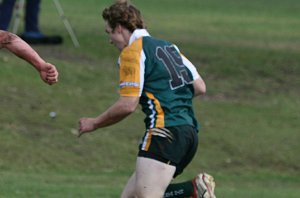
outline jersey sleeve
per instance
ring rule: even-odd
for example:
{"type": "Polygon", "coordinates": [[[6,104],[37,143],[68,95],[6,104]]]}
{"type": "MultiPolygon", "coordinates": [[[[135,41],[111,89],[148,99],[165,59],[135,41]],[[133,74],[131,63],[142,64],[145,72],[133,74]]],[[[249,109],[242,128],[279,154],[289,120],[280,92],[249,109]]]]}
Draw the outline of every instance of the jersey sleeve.
{"type": "Polygon", "coordinates": [[[183,63],[190,71],[191,72],[193,77],[193,81],[199,78],[200,76],[196,68],[185,56],[181,54],[182,59],[183,63]]]}
{"type": "Polygon", "coordinates": [[[200,76],[195,66],[180,52],[179,48],[175,45],[173,45],[178,52],[181,56],[183,63],[189,70],[192,74],[193,78],[193,81],[199,78],[200,76]]]}
{"type": "Polygon", "coordinates": [[[120,64],[120,96],[135,96],[139,97],[141,94],[141,90],[143,89],[144,75],[144,69],[142,51],[142,39],[138,39],[133,43],[129,46],[124,49],[123,50],[120,56],[119,62],[120,64]]]}

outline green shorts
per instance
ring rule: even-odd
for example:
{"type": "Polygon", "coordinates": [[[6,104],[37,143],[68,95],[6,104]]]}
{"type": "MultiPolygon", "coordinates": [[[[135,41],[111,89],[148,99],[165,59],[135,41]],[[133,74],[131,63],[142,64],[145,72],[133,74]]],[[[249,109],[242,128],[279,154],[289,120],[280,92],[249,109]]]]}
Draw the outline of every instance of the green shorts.
{"type": "Polygon", "coordinates": [[[196,130],[193,126],[187,125],[181,125],[183,126],[178,126],[162,128],[157,128],[147,129],[140,145],[139,146],[139,150],[138,157],[144,157],[154,159],[171,165],[176,166],[176,171],[174,175],[174,179],[178,175],[182,173],[185,167],[190,163],[194,156],[197,150],[198,144],[198,134],[196,130]]]}

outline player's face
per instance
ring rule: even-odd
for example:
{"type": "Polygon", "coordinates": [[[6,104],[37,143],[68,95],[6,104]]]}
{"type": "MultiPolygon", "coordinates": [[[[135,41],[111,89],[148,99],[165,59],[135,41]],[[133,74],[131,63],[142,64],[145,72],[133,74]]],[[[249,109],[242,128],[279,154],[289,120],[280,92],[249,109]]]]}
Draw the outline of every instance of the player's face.
{"type": "Polygon", "coordinates": [[[127,46],[127,42],[126,42],[122,33],[122,28],[119,24],[115,29],[112,29],[108,23],[106,21],[105,27],[105,31],[109,36],[109,42],[118,48],[120,51],[127,46]]]}

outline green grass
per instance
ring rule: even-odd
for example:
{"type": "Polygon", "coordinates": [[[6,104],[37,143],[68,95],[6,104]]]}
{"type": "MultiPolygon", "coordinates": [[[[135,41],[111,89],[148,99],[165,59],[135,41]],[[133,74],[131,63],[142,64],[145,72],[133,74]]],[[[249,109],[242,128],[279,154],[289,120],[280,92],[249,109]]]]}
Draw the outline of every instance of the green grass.
{"type": "MultiPolygon", "coordinates": [[[[137,0],[133,2],[142,10],[151,36],[165,38],[177,44],[185,55],[197,66],[207,85],[207,93],[205,97],[195,101],[195,110],[202,126],[199,136],[200,143],[198,152],[193,161],[177,181],[182,181],[190,178],[201,171],[206,171],[214,175],[217,183],[216,193],[218,198],[241,197],[245,198],[300,197],[299,120],[300,105],[299,94],[300,78],[300,21],[299,4],[297,0],[255,0],[251,1],[233,0],[185,0],[153,0],[149,1],[137,0]]],[[[144,132],[143,113],[139,110],[122,122],[78,139],[70,131],[77,127],[79,118],[85,116],[95,116],[102,112],[118,98],[118,69],[116,65],[118,51],[108,43],[108,39],[104,32],[104,24],[101,18],[101,10],[112,2],[91,0],[81,1],[61,0],[66,15],[73,27],[80,43],[80,48],[75,48],[51,0],[42,2],[41,28],[45,34],[58,34],[64,36],[64,44],[60,46],[33,46],[48,61],[56,64],[60,72],[60,83],[53,86],[45,86],[38,77],[36,72],[25,62],[3,50],[0,51],[0,109],[0,198],[47,197],[118,197],[134,168],[138,142],[144,132]],[[58,112],[54,120],[47,115],[52,111],[58,112]]]]}
{"type": "MultiPolygon", "coordinates": [[[[116,171],[112,172],[108,171],[103,171],[96,174],[86,174],[74,173],[70,174],[44,173],[2,173],[0,176],[5,178],[5,182],[0,182],[0,189],[2,193],[0,197],[8,197],[12,198],[25,197],[43,197],[47,198],[58,197],[74,197],[78,198],[93,197],[105,197],[103,198],[117,197],[121,193],[122,183],[126,181],[127,175],[121,172],[116,171]],[[117,180],[111,179],[113,178],[118,178],[117,180]]],[[[247,198],[258,197],[288,197],[297,198],[300,192],[296,183],[299,182],[299,177],[291,176],[283,176],[279,174],[269,173],[270,174],[261,173],[256,175],[250,174],[231,174],[229,178],[228,175],[217,175],[217,178],[224,182],[218,185],[218,195],[224,197],[243,197],[247,198]]]]}

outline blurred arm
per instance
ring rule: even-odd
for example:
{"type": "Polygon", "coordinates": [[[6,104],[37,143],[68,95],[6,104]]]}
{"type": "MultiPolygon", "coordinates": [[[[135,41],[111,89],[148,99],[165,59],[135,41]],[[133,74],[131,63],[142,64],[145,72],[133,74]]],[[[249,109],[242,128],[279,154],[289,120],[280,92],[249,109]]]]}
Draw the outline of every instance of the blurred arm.
{"type": "Polygon", "coordinates": [[[183,64],[190,70],[193,76],[193,81],[194,93],[194,97],[201,95],[204,95],[206,92],[206,85],[204,81],[198,72],[196,68],[186,57],[181,54],[182,60],[183,60],[183,64]]]}
{"type": "Polygon", "coordinates": [[[206,92],[206,85],[201,76],[199,74],[199,78],[195,80],[194,80],[193,84],[194,90],[194,97],[201,95],[204,95],[206,92]]]}
{"type": "Polygon", "coordinates": [[[100,128],[112,125],[122,120],[135,111],[135,110],[139,103],[139,97],[127,97],[121,96],[113,105],[104,112],[97,117],[95,118],[81,118],[79,122],[80,125],[79,130],[80,133],[79,136],[83,134],[84,133],[93,131],[99,128],[100,128]]]}
{"type": "Polygon", "coordinates": [[[37,52],[31,48],[28,44],[16,35],[12,33],[4,31],[1,31],[0,34],[1,34],[0,39],[1,37],[1,47],[7,49],[13,53],[17,56],[25,60],[35,67],[39,72],[41,70],[41,66],[46,62],[37,54],[37,52]]]}
{"type": "Polygon", "coordinates": [[[58,73],[55,66],[49,63],[47,63],[39,56],[37,52],[24,41],[16,35],[12,33],[5,31],[1,31],[0,29],[0,48],[5,48],[16,55],[17,56],[25,60],[35,67],[40,73],[41,79],[45,82],[51,85],[52,84],[57,82],[58,80],[58,73]]]}

